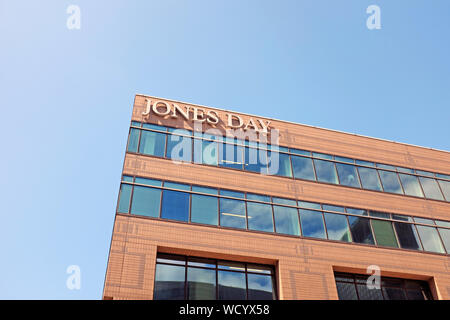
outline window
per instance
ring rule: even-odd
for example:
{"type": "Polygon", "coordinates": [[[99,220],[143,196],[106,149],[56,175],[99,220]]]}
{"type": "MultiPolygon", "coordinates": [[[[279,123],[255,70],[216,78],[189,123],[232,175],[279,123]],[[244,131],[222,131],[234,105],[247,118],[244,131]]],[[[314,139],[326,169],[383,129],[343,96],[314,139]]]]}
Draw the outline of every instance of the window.
{"type": "Polygon", "coordinates": [[[162,200],[161,218],[174,220],[183,221],[187,222],[189,215],[189,193],[182,192],[178,191],[168,190],[164,190],[162,200]]]}
{"type": "Polygon", "coordinates": [[[405,194],[408,195],[420,197],[423,197],[422,189],[421,188],[417,177],[412,175],[404,174],[400,173],[399,175],[405,194]]]}
{"type": "Polygon", "coordinates": [[[281,153],[270,151],[268,151],[268,170],[269,174],[274,175],[289,177],[292,177],[292,173],[290,161],[290,158],[288,154],[281,153]]]}
{"type": "Polygon", "coordinates": [[[191,205],[191,222],[207,224],[214,225],[218,225],[218,201],[217,197],[202,195],[192,194],[191,205]]]}
{"type": "Polygon", "coordinates": [[[432,296],[427,281],[410,280],[395,278],[381,277],[380,289],[370,289],[367,285],[367,280],[369,279],[369,275],[358,275],[346,273],[339,273],[335,272],[335,278],[338,295],[340,300],[432,300],[432,296]]]}
{"type": "Polygon", "coordinates": [[[384,191],[392,193],[403,194],[402,187],[401,187],[397,173],[388,171],[380,170],[379,169],[379,173],[383,187],[384,191]]]}
{"type": "Polygon", "coordinates": [[[437,232],[436,228],[419,225],[416,225],[420,237],[422,241],[423,247],[425,251],[429,251],[439,253],[444,253],[444,249],[437,232]]]}
{"type": "Polygon", "coordinates": [[[272,206],[268,204],[264,204],[251,202],[247,202],[248,227],[251,230],[257,230],[262,231],[273,232],[272,206]]]}
{"type": "Polygon", "coordinates": [[[129,213],[129,208],[131,195],[132,189],[132,185],[124,184],[121,185],[121,186],[119,198],[118,212],[123,213],[129,213]]]}
{"type": "Polygon", "coordinates": [[[246,229],[246,222],[245,203],[244,201],[231,199],[221,198],[220,201],[220,225],[222,226],[235,228],[246,229]]]}
{"type": "Polygon", "coordinates": [[[243,148],[244,147],[226,143],[222,143],[220,148],[219,161],[219,165],[224,167],[237,169],[242,170],[244,161],[243,156],[243,148]]]}
{"type": "Polygon", "coordinates": [[[151,155],[159,157],[164,157],[165,149],[166,134],[162,133],[155,132],[149,131],[141,131],[141,138],[139,148],[139,152],[146,155],[151,155]]]}
{"type": "Polygon", "coordinates": [[[353,241],[357,243],[374,244],[374,240],[372,234],[370,226],[369,219],[367,218],[352,216],[348,216],[349,223],[353,241]]]}
{"type": "Polygon", "coordinates": [[[438,228],[439,232],[439,233],[444,244],[446,250],[449,255],[450,253],[450,229],[438,228]]]}
{"type": "Polygon", "coordinates": [[[274,212],[275,228],[277,233],[287,234],[294,235],[300,235],[298,216],[298,212],[296,208],[286,207],[274,205],[273,208],[274,212]]]}
{"type": "Polygon", "coordinates": [[[324,213],[327,231],[328,239],[332,240],[336,240],[348,242],[351,242],[351,237],[346,215],[328,213],[324,213]]]}
{"type": "Polygon", "coordinates": [[[325,232],[324,224],[322,214],[322,212],[300,209],[300,219],[301,223],[302,235],[306,237],[310,237],[326,239],[327,238],[325,232]]]}
{"type": "Polygon", "coordinates": [[[413,224],[398,222],[394,222],[394,227],[396,231],[398,238],[399,243],[401,248],[408,249],[419,250],[423,250],[416,230],[413,224]]]}
{"type": "Polygon", "coordinates": [[[398,247],[393,227],[392,228],[392,223],[389,221],[378,220],[372,219],[371,221],[376,241],[378,245],[385,246],[394,247],[398,247]]]}
{"type": "Polygon", "coordinates": [[[316,171],[317,177],[317,181],[330,183],[334,184],[338,184],[338,180],[334,163],[329,161],[321,160],[314,159],[314,164],[316,171]]]}
{"type": "Polygon", "coordinates": [[[173,134],[168,135],[166,157],[170,159],[178,161],[191,162],[192,158],[192,139],[189,137],[177,135],[173,134]]]}
{"type": "Polygon", "coordinates": [[[438,185],[436,180],[431,178],[419,177],[420,182],[422,186],[426,198],[431,199],[440,200],[444,200],[444,199],[438,185]]]}
{"type": "Polygon", "coordinates": [[[369,190],[382,191],[381,185],[378,177],[377,170],[375,169],[362,167],[358,167],[358,170],[363,188],[369,190]]]}
{"type": "Polygon", "coordinates": [[[266,150],[246,147],[245,150],[245,157],[244,170],[258,173],[267,174],[267,157],[266,150]]]}
{"type": "Polygon", "coordinates": [[[139,138],[140,131],[139,129],[131,128],[130,130],[128,142],[127,151],[130,152],[137,152],[138,148],[139,138]]]}
{"type": "Polygon", "coordinates": [[[217,166],[218,150],[218,143],[212,140],[220,140],[214,136],[204,134],[203,137],[210,140],[196,139],[194,139],[194,162],[197,163],[212,165],[217,166]]]}
{"type": "Polygon", "coordinates": [[[159,217],[160,205],[161,190],[159,189],[140,186],[134,186],[133,197],[131,207],[131,213],[133,214],[146,216],[153,217],[159,217]]]}
{"type": "Polygon", "coordinates": [[[244,300],[248,299],[267,300],[276,299],[274,272],[273,266],[258,265],[228,261],[219,261],[212,259],[208,259],[165,254],[159,253],[157,257],[155,277],[154,296],[154,300],[177,300],[181,299],[190,300],[212,300],[216,299],[227,300],[231,299],[236,300],[244,300]]]}
{"type": "Polygon", "coordinates": [[[303,157],[295,156],[291,156],[294,175],[295,178],[298,179],[310,180],[314,181],[316,180],[312,162],[312,159],[303,157]]]}
{"type": "Polygon", "coordinates": [[[446,200],[450,202],[450,181],[438,180],[438,182],[444,195],[446,199],[446,200]]]}
{"type": "Polygon", "coordinates": [[[339,177],[340,184],[342,185],[359,188],[361,187],[360,184],[356,168],[355,166],[348,164],[336,163],[336,166],[339,177]]]}

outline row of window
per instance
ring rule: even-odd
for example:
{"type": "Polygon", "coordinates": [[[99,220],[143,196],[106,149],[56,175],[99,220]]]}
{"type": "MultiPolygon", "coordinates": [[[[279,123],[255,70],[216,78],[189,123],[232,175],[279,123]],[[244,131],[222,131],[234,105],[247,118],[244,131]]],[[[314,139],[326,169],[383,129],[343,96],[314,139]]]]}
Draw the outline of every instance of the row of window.
{"type": "Polygon", "coordinates": [[[446,175],[398,167],[341,157],[282,147],[276,152],[248,141],[238,143],[236,139],[224,138],[226,143],[221,142],[224,137],[217,137],[200,133],[195,133],[193,139],[191,131],[168,128],[150,124],[144,124],[133,122],[132,125],[140,126],[144,125],[142,129],[131,127],[126,151],[130,152],[188,162],[204,164],[279,176],[339,185],[370,190],[418,197],[435,200],[450,201],[450,180],[450,176],[446,175]],[[173,131],[185,133],[185,136],[176,135],[173,131]]]}
{"type": "Polygon", "coordinates": [[[439,253],[450,253],[450,222],[360,209],[350,208],[240,192],[137,177],[123,176],[117,212],[208,225],[267,232],[315,238],[358,243],[439,253]]]}
{"type": "Polygon", "coordinates": [[[340,300],[431,300],[433,299],[427,282],[423,281],[386,277],[381,277],[378,289],[372,282],[370,289],[367,285],[368,276],[359,275],[344,273],[335,273],[335,277],[338,294],[340,300]]]}
{"type": "Polygon", "coordinates": [[[276,294],[273,266],[269,266],[229,261],[225,261],[184,256],[163,254],[159,253],[157,257],[155,277],[154,294],[154,300],[276,300],[276,294]]]}

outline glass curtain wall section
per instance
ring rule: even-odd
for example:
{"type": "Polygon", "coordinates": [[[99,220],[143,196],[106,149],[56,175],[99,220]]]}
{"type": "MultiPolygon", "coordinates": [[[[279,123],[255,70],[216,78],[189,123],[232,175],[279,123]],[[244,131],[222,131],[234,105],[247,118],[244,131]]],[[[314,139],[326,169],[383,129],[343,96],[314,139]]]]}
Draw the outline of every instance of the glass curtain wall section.
{"type": "Polygon", "coordinates": [[[450,221],[436,220],[382,212],[295,200],[264,195],[185,184],[137,177],[123,176],[117,207],[117,213],[194,223],[219,227],[315,238],[357,243],[412,250],[421,250],[437,253],[449,253],[450,235],[450,221]]]}
{"type": "Polygon", "coordinates": [[[271,266],[253,264],[185,256],[172,255],[160,253],[157,256],[155,277],[154,296],[155,300],[247,300],[273,300],[277,299],[274,273],[274,268],[271,266]]]}
{"type": "Polygon", "coordinates": [[[450,175],[375,163],[367,161],[279,146],[275,149],[270,145],[246,141],[235,138],[224,137],[177,129],[133,121],[130,129],[127,147],[127,152],[165,158],[174,160],[234,169],[263,174],[275,175],[287,178],[306,180],[369,190],[424,198],[450,202],[450,175]]]}

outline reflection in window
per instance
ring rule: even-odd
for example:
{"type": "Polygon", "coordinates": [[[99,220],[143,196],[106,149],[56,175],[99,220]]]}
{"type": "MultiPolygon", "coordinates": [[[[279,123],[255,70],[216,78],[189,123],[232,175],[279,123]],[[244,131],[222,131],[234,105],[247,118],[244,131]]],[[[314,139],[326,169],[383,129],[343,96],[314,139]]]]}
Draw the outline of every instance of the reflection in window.
{"type": "Polygon", "coordinates": [[[127,213],[129,212],[129,208],[131,195],[132,186],[127,184],[122,184],[121,186],[119,198],[118,212],[123,213],[127,213]]]}
{"type": "Polygon", "coordinates": [[[216,300],[216,271],[213,269],[207,269],[191,267],[188,267],[187,272],[187,294],[189,300],[216,300]]]}
{"type": "Polygon", "coordinates": [[[402,187],[401,187],[397,173],[388,171],[380,170],[379,169],[379,173],[383,187],[384,191],[392,193],[403,194],[402,187]]]}
{"type": "Polygon", "coordinates": [[[153,217],[159,217],[160,205],[161,190],[160,189],[144,187],[140,186],[134,186],[133,197],[131,207],[131,213],[133,214],[146,216],[153,217]]]}
{"type": "Polygon", "coordinates": [[[218,300],[246,300],[246,286],[245,273],[219,270],[218,273],[218,294],[219,292],[218,300]]]}
{"type": "Polygon", "coordinates": [[[404,174],[400,173],[399,175],[405,194],[408,195],[420,197],[423,197],[422,189],[421,188],[417,177],[412,175],[404,174]]]}
{"type": "Polygon", "coordinates": [[[267,157],[266,150],[262,149],[250,148],[246,147],[245,150],[245,157],[244,170],[258,173],[267,174],[267,157]]]}
{"type": "Polygon", "coordinates": [[[368,218],[359,217],[353,216],[348,216],[353,241],[357,243],[374,244],[374,240],[372,234],[368,218]]]}
{"type": "Polygon", "coordinates": [[[321,212],[309,210],[305,210],[301,209],[300,212],[300,216],[302,232],[302,235],[306,237],[310,237],[326,239],[324,224],[322,214],[321,212]]]}
{"type": "Polygon", "coordinates": [[[263,204],[250,202],[247,202],[248,227],[251,230],[257,230],[262,231],[273,232],[273,228],[272,209],[271,205],[267,204],[263,204]]]}
{"type": "Polygon", "coordinates": [[[131,128],[130,131],[127,149],[128,152],[137,152],[138,148],[139,136],[140,131],[139,129],[131,128]]]}
{"type": "Polygon", "coordinates": [[[356,167],[352,165],[339,163],[336,163],[336,166],[339,177],[340,184],[343,185],[347,186],[360,188],[360,184],[357,172],[356,167]]]}
{"type": "Polygon", "coordinates": [[[243,168],[244,157],[243,152],[243,147],[231,144],[222,143],[219,149],[220,150],[219,155],[219,165],[224,167],[237,169],[242,170],[243,168]]]}
{"type": "Polygon", "coordinates": [[[185,295],[184,296],[185,280],[185,266],[177,266],[161,264],[156,264],[155,282],[154,295],[153,300],[183,300],[185,295]]]}
{"type": "Polygon", "coordinates": [[[444,199],[438,185],[436,180],[431,178],[419,177],[420,182],[422,186],[426,198],[431,199],[440,200],[444,200],[444,199]]]}
{"type": "Polygon", "coordinates": [[[316,171],[317,177],[317,181],[338,184],[338,180],[335,167],[333,162],[322,160],[314,159],[314,164],[316,171]]]}
{"type": "Polygon", "coordinates": [[[298,179],[310,180],[314,181],[316,180],[312,162],[312,159],[303,157],[295,156],[291,156],[294,175],[295,178],[298,179]]]}
{"type": "Polygon", "coordinates": [[[292,177],[292,173],[290,161],[290,158],[288,154],[281,153],[268,151],[268,160],[269,164],[268,169],[269,174],[274,175],[289,177],[292,177]]]}
{"type": "Polygon", "coordinates": [[[240,200],[229,199],[221,198],[220,201],[220,224],[221,226],[237,228],[246,229],[246,219],[245,206],[245,202],[240,200]]]}
{"type": "Polygon", "coordinates": [[[398,246],[392,224],[390,221],[374,220],[375,219],[371,220],[374,234],[378,245],[385,246],[394,247],[398,247],[398,246]]]}
{"type": "Polygon", "coordinates": [[[179,192],[181,191],[164,190],[162,200],[161,218],[174,220],[183,221],[187,222],[189,215],[189,193],[179,192]]]}
{"type": "Polygon", "coordinates": [[[300,235],[298,216],[298,212],[296,208],[278,206],[274,205],[273,207],[276,232],[278,233],[294,235],[300,235]]]}
{"type": "Polygon", "coordinates": [[[142,131],[141,136],[139,148],[139,152],[146,155],[151,155],[159,157],[164,157],[165,148],[166,134],[162,133],[147,131],[142,131]]]}
{"type": "Polygon", "coordinates": [[[421,247],[420,241],[418,237],[417,232],[414,225],[412,224],[398,222],[394,222],[394,226],[396,231],[399,243],[401,248],[408,249],[418,250],[422,250],[422,245],[421,247]]]}
{"type": "Polygon", "coordinates": [[[446,250],[449,255],[450,253],[450,229],[438,228],[442,240],[444,244],[446,250]]]}
{"type": "Polygon", "coordinates": [[[359,167],[358,166],[358,170],[363,188],[366,189],[371,190],[382,191],[381,185],[378,177],[377,170],[371,168],[359,167]]]}
{"type": "Polygon", "coordinates": [[[418,225],[417,224],[417,229],[423,245],[424,250],[439,253],[444,253],[444,249],[438,235],[436,228],[418,225]]]}
{"type": "Polygon", "coordinates": [[[328,239],[332,240],[336,240],[348,242],[351,242],[351,238],[346,216],[344,215],[328,213],[324,213],[327,231],[328,239]]]}
{"type": "Polygon", "coordinates": [[[191,222],[207,224],[212,225],[218,225],[218,201],[216,197],[200,195],[192,194],[191,205],[191,222]]]}
{"type": "Polygon", "coordinates": [[[247,278],[248,284],[248,300],[274,300],[275,298],[273,285],[272,281],[272,277],[270,275],[254,274],[247,274],[248,280],[247,278]]]}
{"type": "Polygon", "coordinates": [[[444,195],[446,199],[446,200],[450,202],[450,181],[438,180],[439,184],[444,195]]]}
{"type": "Polygon", "coordinates": [[[192,138],[188,137],[171,134],[172,135],[168,135],[166,157],[170,159],[178,161],[191,162],[192,158],[192,138]]]}
{"type": "MultiPolygon", "coordinates": [[[[217,165],[218,151],[218,143],[213,141],[198,139],[194,139],[194,162],[197,163],[211,165],[217,165]]],[[[214,136],[206,136],[205,134],[205,138],[209,138],[214,139],[214,136]]]]}

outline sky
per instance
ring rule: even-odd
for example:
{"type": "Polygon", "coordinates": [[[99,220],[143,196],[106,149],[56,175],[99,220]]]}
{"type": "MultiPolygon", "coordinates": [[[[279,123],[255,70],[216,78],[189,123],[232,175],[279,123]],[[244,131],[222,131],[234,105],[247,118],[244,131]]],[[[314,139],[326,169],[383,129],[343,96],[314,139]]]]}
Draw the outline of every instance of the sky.
{"type": "Polygon", "coordinates": [[[2,228],[0,234],[0,299],[101,299],[134,94],[139,93],[214,107],[444,150],[450,150],[450,40],[450,1],[446,0],[282,0],[278,1],[252,0],[164,0],[158,1],[64,0],[44,1],[0,0],[0,119],[1,165],[4,181],[0,186],[2,228]],[[380,6],[381,29],[368,30],[366,21],[370,15],[365,11],[370,4],[380,6]],[[67,267],[80,266],[80,289],[69,289],[67,267]],[[80,8],[80,29],[69,29],[66,21],[73,15],[66,11],[71,4],[80,8]]]}

